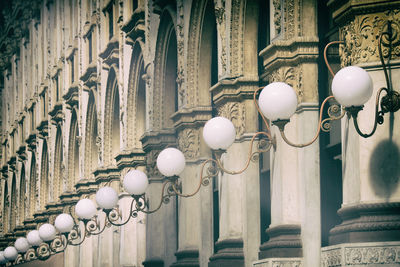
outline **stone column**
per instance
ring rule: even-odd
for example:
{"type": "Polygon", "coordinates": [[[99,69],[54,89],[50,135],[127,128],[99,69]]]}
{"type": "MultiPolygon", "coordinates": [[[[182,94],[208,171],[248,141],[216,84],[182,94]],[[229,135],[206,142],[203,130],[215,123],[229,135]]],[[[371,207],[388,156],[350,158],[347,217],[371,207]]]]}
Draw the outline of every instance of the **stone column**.
{"type": "MultiPolygon", "coordinates": [[[[361,137],[356,131],[352,120],[345,116],[342,120],[342,158],[343,186],[343,201],[342,206],[338,213],[342,219],[342,223],[331,230],[329,242],[332,246],[323,249],[323,266],[330,266],[331,257],[339,258],[341,266],[357,264],[378,264],[382,266],[392,266],[400,263],[398,256],[400,244],[400,188],[399,183],[400,137],[397,130],[399,122],[397,113],[384,115],[384,125],[378,125],[378,129],[372,137],[366,138],[361,137]]],[[[345,41],[340,53],[342,65],[358,65],[368,71],[373,81],[374,93],[358,116],[359,125],[363,133],[370,133],[374,121],[375,97],[378,89],[387,86],[381,64],[379,60],[378,43],[378,37],[388,20],[393,21],[393,28],[396,32],[393,51],[397,49],[400,20],[399,12],[400,6],[400,1],[377,2],[372,4],[368,1],[361,1],[357,2],[357,8],[351,5],[349,1],[332,1],[329,5],[333,12],[333,18],[338,23],[340,39],[345,41]]],[[[398,79],[400,72],[395,63],[400,58],[395,51],[392,55],[392,66],[389,72],[392,78],[394,90],[398,91],[399,85],[398,79]]],[[[384,54],[389,50],[384,39],[384,54]]]]}
{"type": "MultiPolygon", "coordinates": [[[[320,219],[320,186],[319,163],[319,148],[318,141],[308,146],[301,148],[292,147],[283,141],[276,126],[272,127],[273,134],[276,138],[276,145],[271,154],[271,224],[266,231],[270,239],[260,246],[259,260],[253,266],[272,266],[276,263],[285,264],[289,266],[297,266],[301,264],[305,266],[318,266],[320,261],[321,230],[320,219]]],[[[310,142],[314,138],[318,125],[318,76],[317,61],[319,53],[317,31],[317,1],[285,1],[280,4],[273,3],[274,15],[271,19],[272,41],[260,54],[263,58],[264,71],[262,78],[269,83],[276,82],[284,82],[290,85],[297,91],[298,107],[297,111],[285,128],[285,134],[290,141],[296,144],[302,144],[310,142]]]]}
{"type": "MultiPolygon", "coordinates": [[[[146,258],[143,264],[146,267],[157,267],[170,266],[175,260],[174,254],[177,249],[176,209],[176,197],[171,197],[168,204],[162,204],[162,206],[156,213],[147,215],[146,220],[146,258]]],[[[156,165],[157,156],[161,150],[169,145],[174,145],[176,141],[175,135],[172,131],[166,130],[155,132],[147,132],[141,140],[143,145],[143,149],[146,154],[146,172],[149,178],[149,186],[145,196],[150,200],[148,209],[152,210],[158,206],[161,196],[162,184],[165,180],[158,171],[156,165]]]]}

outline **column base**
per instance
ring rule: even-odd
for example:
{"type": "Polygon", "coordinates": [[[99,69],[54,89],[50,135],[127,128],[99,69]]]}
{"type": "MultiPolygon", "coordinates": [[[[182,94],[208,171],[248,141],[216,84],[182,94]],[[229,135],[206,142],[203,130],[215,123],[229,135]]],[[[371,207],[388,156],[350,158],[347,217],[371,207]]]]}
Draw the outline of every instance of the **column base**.
{"type": "Polygon", "coordinates": [[[172,267],[198,267],[200,266],[199,261],[199,251],[197,250],[192,250],[189,249],[185,250],[181,250],[176,252],[175,255],[177,259],[177,261],[170,266],[172,267]]]}
{"type": "Polygon", "coordinates": [[[339,267],[370,266],[391,267],[400,266],[400,241],[395,242],[377,242],[359,243],[343,244],[325,247],[321,249],[321,267],[339,267]]]}
{"type": "Polygon", "coordinates": [[[164,267],[164,263],[162,259],[147,259],[142,263],[144,267],[164,267]]]}
{"type": "Polygon", "coordinates": [[[396,241],[400,240],[400,202],[394,203],[383,203],[361,204],[356,205],[339,209],[338,212],[343,221],[340,225],[336,226],[330,231],[329,244],[333,245],[345,243],[373,242],[396,241]]]}
{"type": "Polygon", "coordinates": [[[302,259],[300,258],[268,258],[270,259],[265,259],[254,262],[253,263],[252,267],[277,267],[275,266],[284,267],[302,267],[302,259]]]}
{"type": "Polygon", "coordinates": [[[218,241],[216,244],[216,248],[217,252],[211,256],[209,262],[208,267],[244,267],[244,260],[243,243],[243,239],[225,239],[227,240],[218,241]]]}
{"type": "Polygon", "coordinates": [[[270,258],[297,258],[302,257],[301,226],[294,224],[292,225],[281,225],[273,227],[267,229],[266,232],[270,238],[267,242],[264,243],[260,246],[259,259],[270,258]]]}

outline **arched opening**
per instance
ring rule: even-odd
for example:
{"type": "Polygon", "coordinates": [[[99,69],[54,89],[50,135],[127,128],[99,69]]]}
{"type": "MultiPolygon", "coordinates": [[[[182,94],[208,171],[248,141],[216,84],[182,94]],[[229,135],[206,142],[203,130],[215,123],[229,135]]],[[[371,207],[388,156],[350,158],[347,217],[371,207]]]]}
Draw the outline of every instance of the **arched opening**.
{"type": "Polygon", "coordinates": [[[19,200],[19,224],[23,224],[26,214],[26,206],[27,208],[26,201],[27,197],[26,196],[26,188],[25,171],[25,167],[23,164],[21,168],[20,181],[19,200]]]}
{"type": "Polygon", "coordinates": [[[144,69],[144,64],[142,50],[139,41],[137,41],[133,49],[131,62],[128,92],[127,110],[128,120],[129,120],[128,127],[127,141],[129,147],[141,148],[140,137],[144,134],[146,125],[146,87],[145,82],[142,77],[145,74],[144,69]]]}
{"type": "Polygon", "coordinates": [[[109,163],[111,163],[113,159],[120,151],[120,107],[119,90],[116,75],[114,68],[111,68],[109,72],[107,84],[106,100],[105,107],[105,131],[104,129],[105,160],[109,163]]]}
{"type": "Polygon", "coordinates": [[[79,144],[77,139],[78,131],[78,125],[76,112],[77,111],[73,110],[71,120],[70,132],[69,136],[69,140],[68,163],[68,190],[73,190],[73,188],[74,184],[78,181],[79,177],[79,144]]]}
{"type": "Polygon", "coordinates": [[[3,229],[4,233],[7,233],[9,230],[9,200],[8,189],[8,185],[6,181],[5,183],[4,189],[3,204],[3,212],[4,216],[3,223],[3,229]]]}
{"type": "Polygon", "coordinates": [[[11,187],[10,204],[11,207],[10,212],[10,231],[14,231],[16,225],[17,211],[17,199],[16,180],[16,176],[14,172],[12,179],[11,187]]]}
{"type": "Polygon", "coordinates": [[[43,145],[41,163],[41,167],[40,188],[40,206],[41,210],[44,210],[47,203],[49,199],[49,177],[48,179],[49,171],[49,166],[48,155],[47,142],[45,141],[44,140],[43,145]]]}
{"type": "Polygon", "coordinates": [[[32,151],[31,167],[30,168],[30,179],[29,184],[30,182],[29,191],[29,196],[30,194],[29,201],[30,204],[29,205],[30,215],[33,219],[33,216],[36,210],[37,196],[38,194],[36,185],[37,181],[36,164],[35,155],[32,151]]]}
{"type": "Polygon", "coordinates": [[[98,136],[97,119],[97,113],[94,96],[93,91],[89,91],[89,96],[87,116],[86,132],[85,141],[86,139],[85,146],[85,176],[88,177],[92,171],[94,171],[97,166],[98,162],[98,150],[96,140],[98,136]]]}
{"type": "Polygon", "coordinates": [[[172,18],[168,10],[164,10],[161,17],[157,40],[155,67],[155,77],[159,77],[161,78],[154,80],[156,93],[155,96],[155,104],[154,108],[155,112],[155,116],[154,120],[155,124],[163,129],[172,128],[173,126],[173,121],[171,118],[172,114],[178,110],[177,78],[177,42],[175,28],[172,18]]]}
{"type": "Polygon", "coordinates": [[[55,147],[54,169],[54,180],[53,184],[54,190],[53,189],[54,195],[54,200],[58,200],[58,198],[63,191],[63,174],[62,165],[63,159],[62,138],[62,134],[60,126],[57,126],[56,140],[55,147]]]}

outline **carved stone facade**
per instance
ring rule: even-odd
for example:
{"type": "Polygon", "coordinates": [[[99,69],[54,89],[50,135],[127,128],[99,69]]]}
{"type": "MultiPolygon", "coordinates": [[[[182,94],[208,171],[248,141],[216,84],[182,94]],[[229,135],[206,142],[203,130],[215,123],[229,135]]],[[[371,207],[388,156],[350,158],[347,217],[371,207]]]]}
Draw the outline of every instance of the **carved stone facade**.
{"type": "MultiPolygon", "coordinates": [[[[0,251],[45,222],[53,223],[57,214],[71,210],[80,198],[94,199],[98,188],[109,185],[118,190],[121,215],[125,217],[130,204],[119,182],[130,169],[145,171],[149,179],[145,205],[152,209],[161,199],[162,208],[153,214],[140,214],[123,227],[107,229],[101,236],[92,236],[79,247],[71,248],[47,261],[19,265],[96,267],[101,266],[190,267],[273,267],[400,266],[400,185],[398,116],[395,112],[371,139],[360,139],[346,115],[329,136],[322,134],[313,145],[298,150],[285,143],[276,127],[271,125],[273,142],[271,150],[246,161],[253,134],[265,129],[253,100],[253,93],[261,86],[275,82],[285,82],[295,89],[299,106],[286,129],[287,137],[295,142],[307,142],[315,133],[319,116],[317,107],[330,92],[330,79],[323,61],[323,47],[328,41],[339,40],[345,42],[328,54],[328,59],[342,66],[359,65],[368,70],[376,87],[383,85],[384,77],[378,51],[378,37],[390,19],[394,32],[390,76],[397,92],[399,87],[400,31],[400,1],[340,0],[322,1],[286,0],[137,0],[12,0],[0,4],[0,103],[1,112],[0,189],[0,251]],[[236,131],[235,143],[219,159],[227,170],[215,173],[214,166],[205,166],[204,173],[213,177],[202,181],[199,192],[193,197],[159,197],[166,179],[157,169],[157,157],[164,148],[177,147],[184,153],[186,164],[175,189],[186,193],[197,187],[202,165],[206,159],[217,159],[202,137],[203,126],[211,117],[222,116],[232,121],[236,131]],[[247,162],[249,167],[243,172],[239,171],[247,162]]],[[[374,99],[369,101],[359,118],[363,126],[371,123],[374,99]]],[[[386,60],[390,49],[386,34],[383,38],[383,55],[386,60]]],[[[253,148],[261,145],[256,138],[253,148]]],[[[164,189],[173,193],[173,187],[164,189]]]]}

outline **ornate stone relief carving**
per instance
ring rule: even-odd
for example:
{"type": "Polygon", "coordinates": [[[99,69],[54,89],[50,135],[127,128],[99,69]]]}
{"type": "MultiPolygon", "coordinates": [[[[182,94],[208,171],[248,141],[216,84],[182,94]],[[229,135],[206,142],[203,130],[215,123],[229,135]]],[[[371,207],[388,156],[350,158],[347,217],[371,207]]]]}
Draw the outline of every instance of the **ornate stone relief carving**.
{"type": "Polygon", "coordinates": [[[274,12],[274,18],[275,34],[276,36],[280,34],[281,32],[282,15],[281,4],[281,0],[273,0],[274,12]]]}
{"type": "Polygon", "coordinates": [[[219,116],[221,116],[230,119],[234,125],[236,130],[236,138],[240,137],[245,131],[245,112],[244,105],[241,103],[233,102],[229,102],[219,108],[218,111],[219,116]]]}
{"type": "Polygon", "coordinates": [[[232,0],[232,14],[230,24],[231,24],[230,59],[231,64],[230,69],[230,73],[231,77],[236,77],[240,76],[243,72],[243,42],[244,36],[243,38],[244,30],[243,32],[244,18],[244,1],[238,0],[232,0]]]}
{"type": "Polygon", "coordinates": [[[298,101],[301,102],[304,94],[303,87],[302,75],[303,75],[301,66],[296,66],[298,67],[283,67],[273,71],[268,77],[268,80],[270,83],[275,82],[284,82],[288,84],[293,87],[296,91],[298,96],[298,101]]]}
{"type": "Polygon", "coordinates": [[[184,154],[186,159],[193,159],[199,156],[200,152],[200,142],[199,131],[195,129],[186,128],[178,134],[178,144],[179,148],[184,154]]]}
{"type": "Polygon", "coordinates": [[[324,267],[331,267],[342,266],[342,261],[341,250],[339,249],[335,249],[333,250],[327,251],[321,254],[321,266],[324,267]]]}
{"type": "Polygon", "coordinates": [[[219,35],[220,41],[220,48],[221,52],[220,61],[221,70],[222,74],[226,73],[227,68],[227,64],[226,43],[226,30],[225,23],[226,19],[225,10],[225,1],[219,1],[215,0],[214,2],[215,8],[215,14],[217,25],[217,30],[219,35]]]}
{"type": "Polygon", "coordinates": [[[301,8],[302,4],[297,0],[287,0],[289,1],[284,1],[284,16],[283,14],[284,22],[284,29],[285,39],[289,39],[294,37],[297,36],[301,36],[301,8]]]}
{"type": "Polygon", "coordinates": [[[400,247],[366,247],[362,248],[345,248],[345,265],[358,265],[363,264],[361,265],[378,264],[389,264],[400,263],[400,247]]]}
{"type": "Polygon", "coordinates": [[[178,102],[178,106],[181,107],[185,105],[187,100],[187,93],[185,89],[185,78],[184,69],[185,65],[184,64],[184,9],[183,0],[177,0],[177,14],[178,12],[176,29],[177,37],[178,63],[177,72],[177,76],[176,80],[178,88],[178,95],[179,93],[178,102]]]}
{"type": "MultiPolygon", "coordinates": [[[[379,35],[381,33],[382,29],[388,20],[392,20],[394,30],[400,33],[400,10],[396,9],[381,13],[356,16],[350,23],[340,28],[340,39],[346,42],[340,48],[340,54],[342,66],[354,65],[359,63],[370,62],[379,60],[379,53],[378,49],[379,35]]],[[[388,55],[389,48],[387,39],[383,37],[383,54],[384,56],[388,55]]],[[[396,47],[392,52],[392,58],[400,58],[400,48],[396,47]]],[[[400,43],[400,35],[396,34],[393,44],[400,43]]]]}
{"type": "Polygon", "coordinates": [[[156,163],[158,155],[160,152],[160,151],[153,149],[146,154],[146,170],[147,174],[150,178],[153,177],[161,176],[156,166],[156,163]]]}

